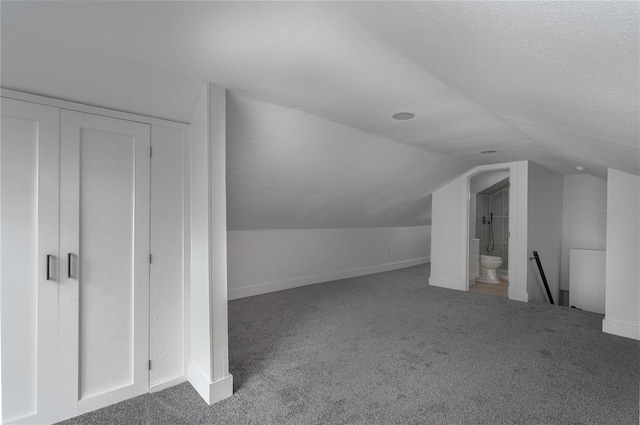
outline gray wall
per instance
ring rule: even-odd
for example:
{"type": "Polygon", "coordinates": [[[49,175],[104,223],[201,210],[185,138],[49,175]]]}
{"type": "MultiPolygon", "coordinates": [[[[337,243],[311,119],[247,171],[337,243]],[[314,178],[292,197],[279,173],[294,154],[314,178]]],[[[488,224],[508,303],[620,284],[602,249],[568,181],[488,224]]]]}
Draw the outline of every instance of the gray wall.
{"type": "MultiPolygon", "coordinates": [[[[559,300],[560,267],[562,238],[563,204],[563,176],[553,172],[530,161],[528,169],[528,200],[527,205],[528,225],[527,238],[528,254],[531,255],[534,250],[538,251],[551,292],[555,303],[559,300]]],[[[546,296],[534,261],[529,261],[528,268],[527,289],[531,300],[546,302],[546,296]]]]}

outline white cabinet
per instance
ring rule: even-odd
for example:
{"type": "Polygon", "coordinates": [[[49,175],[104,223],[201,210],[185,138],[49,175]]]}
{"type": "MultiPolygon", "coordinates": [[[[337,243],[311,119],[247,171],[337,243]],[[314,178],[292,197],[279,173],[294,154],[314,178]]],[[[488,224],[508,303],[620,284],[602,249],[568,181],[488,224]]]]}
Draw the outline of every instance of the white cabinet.
{"type": "Polygon", "coordinates": [[[570,249],[569,278],[569,305],[587,311],[603,314],[605,313],[605,275],[606,251],[602,250],[574,249],[570,249]]]}
{"type": "Polygon", "coordinates": [[[2,387],[4,423],[53,423],[148,391],[150,132],[149,125],[10,100],[2,99],[1,191],[2,301],[2,387]]]}

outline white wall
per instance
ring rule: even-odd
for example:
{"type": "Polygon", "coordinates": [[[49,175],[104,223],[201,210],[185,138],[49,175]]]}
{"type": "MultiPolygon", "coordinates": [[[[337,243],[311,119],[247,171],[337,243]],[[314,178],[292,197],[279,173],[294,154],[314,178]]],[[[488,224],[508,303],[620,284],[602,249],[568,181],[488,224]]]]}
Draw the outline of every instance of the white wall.
{"type": "Polygon", "coordinates": [[[210,237],[209,241],[210,253],[209,263],[210,279],[210,315],[212,323],[211,344],[212,384],[221,383],[216,390],[215,385],[210,388],[214,393],[210,393],[210,404],[232,395],[232,377],[229,373],[228,346],[228,315],[227,311],[228,301],[227,254],[227,206],[226,165],[226,89],[212,84],[207,84],[209,95],[208,115],[209,125],[209,174],[209,215],[210,237]]]}
{"type": "MultiPolygon", "coordinates": [[[[534,250],[538,251],[554,302],[558,304],[560,287],[560,268],[562,241],[563,204],[563,177],[530,161],[528,171],[528,199],[527,203],[528,217],[527,245],[530,257],[534,250]]],[[[527,287],[530,299],[543,302],[547,302],[546,294],[535,261],[529,261],[527,287]]]]}
{"type": "Polygon", "coordinates": [[[208,166],[208,98],[206,88],[202,93],[194,112],[191,124],[191,233],[191,336],[191,362],[205,369],[203,373],[210,373],[210,364],[209,354],[210,346],[210,325],[208,304],[209,294],[209,207],[208,184],[209,173],[208,166]]]}
{"type": "Polygon", "coordinates": [[[233,299],[311,284],[406,267],[427,262],[429,253],[430,226],[411,227],[379,228],[326,229],[246,230],[228,232],[228,262],[229,298],[233,299]]]}
{"type": "Polygon", "coordinates": [[[562,237],[561,272],[560,289],[569,291],[569,256],[571,248],[606,250],[606,217],[604,212],[607,207],[607,181],[603,179],[587,174],[564,175],[563,188],[563,214],[562,237]]]}
{"type": "Polygon", "coordinates": [[[228,257],[230,297],[235,298],[313,283],[376,272],[425,262],[430,248],[429,242],[431,190],[464,169],[461,161],[442,169],[440,156],[294,109],[255,100],[233,93],[227,97],[227,165],[228,257]]]}
{"type": "Polygon", "coordinates": [[[608,193],[607,198],[606,220],[607,224],[606,247],[605,319],[603,321],[603,331],[618,335],[636,339],[640,339],[640,184],[640,177],[610,168],[608,172],[607,189],[608,193]]]}
{"type": "Polygon", "coordinates": [[[421,226],[429,224],[430,193],[438,187],[466,170],[467,165],[424,150],[381,137],[295,109],[258,101],[231,93],[228,97],[227,166],[228,230],[369,228],[388,227],[421,226]]]}
{"type": "Polygon", "coordinates": [[[433,193],[432,208],[431,266],[431,275],[429,279],[430,285],[460,290],[466,290],[465,280],[461,276],[461,261],[466,261],[461,258],[461,218],[468,205],[462,202],[461,194],[463,181],[463,177],[459,177],[433,193]]]}
{"type": "Polygon", "coordinates": [[[153,261],[150,267],[150,359],[152,363],[150,374],[150,392],[159,390],[186,380],[187,318],[185,305],[188,301],[189,252],[188,173],[188,144],[188,127],[184,125],[169,126],[152,124],[151,135],[153,153],[151,164],[151,230],[150,251],[153,257],[153,261]]]}
{"type": "Polygon", "coordinates": [[[228,353],[227,278],[226,215],[226,163],[225,159],[226,139],[225,135],[226,91],[222,88],[207,83],[194,111],[191,128],[191,264],[190,361],[188,367],[188,380],[206,402],[212,404],[232,395],[233,377],[229,374],[228,353]]]}

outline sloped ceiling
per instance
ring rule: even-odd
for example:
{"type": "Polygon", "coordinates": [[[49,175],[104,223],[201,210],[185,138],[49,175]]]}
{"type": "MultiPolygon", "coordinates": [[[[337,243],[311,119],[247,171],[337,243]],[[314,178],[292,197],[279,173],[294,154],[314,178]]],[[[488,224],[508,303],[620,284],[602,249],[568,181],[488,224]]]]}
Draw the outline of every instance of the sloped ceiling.
{"type": "Polygon", "coordinates": [[[441,184],[458,176],[469,167],[466,163],[383,138],[300,111],[231,94],[227,102],[227,180],[228,226],[230,230],[263,229],[267,222],[270,228],[394,227],[424,225],[431,220],[431,193],[441,184]]]}
{"type": "Polygon", "coordinates": [[[639,116],[640,83],[639,2],[83,2],[1,2],[1,83],[3,87],[187,122],[204,80],[229,88],[229,216],[234,228],[358,227],[425,224],[430,192],[464,170],[480,164],[531,159],[558,173],[573,173],[577,164],[604,178],[608,166],[640,175],[639,116]],[[406,110],[417,114],[414,120],[401,122],[390,119],[392,113],[406,110]],[[282,166],[283,148],[293,155],[292,162],[282,166]],[[495,155],[479,155],[482,150],[498,150],[495,155]],[[305,124],[283,125],[287,119],[305,124]]]}

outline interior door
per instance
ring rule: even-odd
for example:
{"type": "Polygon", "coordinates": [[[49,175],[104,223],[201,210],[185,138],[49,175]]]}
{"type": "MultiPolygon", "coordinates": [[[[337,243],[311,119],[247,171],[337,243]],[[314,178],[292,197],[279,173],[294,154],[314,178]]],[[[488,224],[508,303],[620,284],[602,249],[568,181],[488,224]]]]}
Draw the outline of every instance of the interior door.
{"type": "Polygon", "coordinates": [[[63,110],[61,116],[60,252],[62,259],[60,293],[60,347],[59,392],[63,398],[60,404],[59,419],[64,419],[148,392],[149,262],[150,133],[150,125],[63,110]]]}
{"type": "Polygon", "coordinates": [[[51,423],[56,421],[56,360],[58,325],[58,268],[59,110],[55,108],[2,98],[0,160],[0,264],[2,333],[2,423],[51,423]]]}

